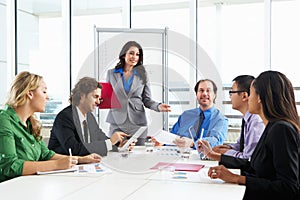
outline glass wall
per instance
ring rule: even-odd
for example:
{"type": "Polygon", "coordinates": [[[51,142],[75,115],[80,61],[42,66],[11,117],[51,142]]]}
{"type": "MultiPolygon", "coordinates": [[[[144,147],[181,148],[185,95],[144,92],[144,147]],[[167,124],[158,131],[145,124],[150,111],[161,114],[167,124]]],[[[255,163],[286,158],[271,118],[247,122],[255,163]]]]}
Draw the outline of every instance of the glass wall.
{"type": "Polygon", "coordinates": [[[299,25],[300,13],[298,12],[300,8],[300,0],[292,0],[290,1],[273,1],[271,7],[272,11],[271,20],[271,59],[272,69],[280,71],[286,75],[292,82],[292,83],[295,88],[296,99],[298,108],[298,113],[300,110],[300,82],[299,75],[296,70],[299,68],[300,64],[299,56],[300,46],[300,27],[299,25]]]}
{"type": "Polygon", "coordinates": [[[52,124],[57,112],[63,108],[68,103],[70,75],[69,54],[69,28],[67,10],[69,10],[67,1],[53,0],[46,1],[32,0],[19,0],[17,3],[17,20],[18,24],[17,29],[17,52],[18,58],[17,73],[26,70],[43,76],[46,82],[50,99],[47,104],[45,113],[41,113],[40,117],[44,124],[47,123],[52,124]]]}
{"type": "Polygon", "coordinates": [[[0,87],[0,91],[4,91],[0,93],[0,107],[1,109],[5,101],[7,90],[9,82],[7,74],[8,74],[7,70],[7,22],[6,24],[7,19],[6,14],[7,16],[6,7],[6,0],[0,0],[0,47],[0,78],[1,82],[0,87]]]}
{"type": "MultiPolygon", "coordinates": [[[[167,77],[168,83],[162,87],[168,87],[168,104],[170,104],[172,108],[172,112],[168,114],[168,127],[171,128],[176,121],[179,115],[185,110],[195,107],[195,95],[192,89],[196,80],[195,72],[196,68],[195,63],[195,58],[193,52],[195,48],[196,44],[193,39],[194,31],[194,19],[193,10],[191,5],[191,1],[172,1],[168,0],[158,1],[144,1],[134,0],[132,3],[132,28],[149,29],[167,29],[167,71],[168,75],[167,77]],[[174,20],[174,16],[176,16],[176,20],[174,20]]],[[[155,89],[155,86],[152,86],[153,96],[157,96],[156,92],[161,90],[155,89]]],[[[151,68],[146,70],[151,71],[151,68]]]]}
{"type": "MultiPolygon", "coordinates": [[[[232,79],[239,75],[248,74],[256,76],[265,69],[264,62],[264,35],[264,2],[259,2],[253,3],[253,1],[237,1],[230,3],[230,1],[225,4],[199,4],[198,11],[198,27],[197,32],[199,45],[200,45],[212,60],[221,80],[221,88],[219,85],[219,89],[223,88],[223,95],[222,99],[224,111],[223,112],[229,119],[229,132],[228,136],[230,141],[234,140],[235,137],[239,135],[239,130],[241,123],[241,119],[242,114],[238,111],[232,109],[228,91],[232,83],[232,79]],[[229,138],[233,135],[233,139],[229,138]]],[[[202,71],[205,70],[206,66],[204,66],[198,70],[202,71]]]]}
{"type": "MultiPolygon", "coordinates": [[[[221,3],[214,1],[170,0],[118,0],[114,1],[92,0],[11,0],[17,2],[17,51],[16,55],[17,65],[16,73],[26,70],[43,75],[46,81],[50,98],[46,113],[41,115],[42,120],[51,124],[57,112],[68,104],[68,97],[71,89],[79,78],[85,75],[95,75],[95,31],[94,27],[105,28],[161,29],[167,29],[167,44],[168,52],[167,56],[168,78],[168,102],[172,107],[172,111],[169,115],[169,128],[176,121],[178,116],[184,110],[193,108],[197,105],[193,88],[197,80],[203,78],[210,78],[218,82],[219,90],[225,89],[224,93],[218,95],[218,99],[224,107],[223,113],[232,118],[230,124],[234,126],[240,116],[239,112],[232,110],[227,90],[235,76],[242,74],[251,74],[255,76],[267,69],[279,70],[286,74],[292,81],[296,88],[297,96],[299,102],[298,86],[300,81],[294,71],[298,65],[297,54],[300,44],[298,37],[300,29],[297,25],[300,5],[300,0],[280,1],[271,1],[271,8],[262,0],[255,1],[249,0],[228,1],[221,3]],[[266,54],[271,55],[271,66],[265,66],[265,60],[269,60],[266,54]],[[266,31],[266,25],[271,22],[271,36],[266,31]],[[269,10],[272,14],[270,19],[265,15],[269,10]],[[271,39],[271,47],[266,41],[271,39]]],[[[0,0],[0,77],[3,83],[0,87],[1,91],[6,91],[11,81],[10,73],[14,72],[14,66],[8,66],[8,48],[12,43],[9,39],[8,16],[13,16],[13,10],[7,10],[7,0],[0,0]]],[[[122,44],[116,44],[114,54],[106,57],[115,57],[105,68],[113,68],[117,60],[117,56],[122,44]]],[[[98,73],[98,80],[105,80],[105,73],[98,73]]],[[[4,102],[6,93],[0,92],[0,102],[4,102]]],[[[156,95],[155,83],[152,96],[161,98],[161,94],[156,95]]],[[[110,39],[118,34],[110,36],[102,35],[102,39],[110,39]]],[[[155,54],[154,50],[149,50],[148,56],[155,54]]],[[[154,78],[157,72],[149,70],[154,78]]],[[[102,122],[101,126],[105,125],[105,117],[102,122]]]]}
{"type": "MultiPolygon", "coordinates": [[[[73,0],[72,3],[72,86],[76,83],[78,79],[86,75],[91,76],[95,76],[94,69],[95,65],[94,60],[95,46],[97,42],[95,39],[95,27],[108,28],[129,28],[129,2],[121,0],[112,1],[100,0],[83,1],[81,0],[73,0]]],[[[94,77],[98,79],[98,76],[94,77]]]]}
{"type": "MultiPolygon", "coordinates": [[[[118,44],[114,47],[115,55],[106,55],[105,60],[101,59],[99,63],[109,63],[99,69],[95,60],[97,52],[95,48],[99,46],[100,49],[106,48],[106,44],[103,42],[117,35],[115,34],[106,35],[101,33],[100,40],[103,41],[98,44],[95,28],[129,28],[129,1],[118,0],[114,1],[98,0],[87,1],[75,0],[72,3],[72,67],[71,72],[72,76],[72,88],[79,79],[85,76],[95,77],[98,81],[105,81],[106,77],[106,69],[113,68],[116,63],[108,59],[112,57],[117,60],[119,50],[122,44],[118,44]]],[[[108,110],[101,110],[100,112],[96,112],[96,117],[98,113],[100,126],[105,132],[108,132],[108,123],[105,122],[108,110]]]]}

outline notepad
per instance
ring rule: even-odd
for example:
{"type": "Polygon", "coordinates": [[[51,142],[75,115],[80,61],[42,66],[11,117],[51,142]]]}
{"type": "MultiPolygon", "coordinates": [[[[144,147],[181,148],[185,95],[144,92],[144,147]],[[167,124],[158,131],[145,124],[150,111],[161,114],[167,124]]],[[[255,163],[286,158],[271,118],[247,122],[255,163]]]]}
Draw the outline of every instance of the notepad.
{"type": "Polygon", "coordinates": [[[154,166],[151,168],[149,169],[158,169],[166,167],[174,167],[175,169],[175,171],[184,171],[197,172],[205,166],[206,165],[199,164],[195,164],[179,163],[170,163],[164,162],[160,162],[158,163],[154,166]]]}
{"type": "Polygon", "coordinates": [[[111,84],[107,82],[100,82],[101,86],[102,84],[101,96],[102,102],[98,105],[99,109],[104,109],[117,108],[121,108],[121,105],[113,89],[111,84]]]}
{"type": "Polygon", "coordinates": [[[57,170],[47,171],[42,172],[38,171],[37,174],[38,175],[53,174],[57,173],[61,173],[74,172],[78,170],[76,169],[78,168],[74,167],[73,168],[61,170],[57,170]]]}

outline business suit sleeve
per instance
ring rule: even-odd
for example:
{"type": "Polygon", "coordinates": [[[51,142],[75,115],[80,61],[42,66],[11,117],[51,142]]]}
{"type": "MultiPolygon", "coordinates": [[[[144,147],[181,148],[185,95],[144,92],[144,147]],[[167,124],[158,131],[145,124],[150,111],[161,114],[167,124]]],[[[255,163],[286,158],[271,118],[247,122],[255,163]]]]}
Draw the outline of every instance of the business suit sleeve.
{"type": "Polygon", "coordinates": [[[145,107],[158,112],[159,111],[158,106],[161,103],[155,102],[157,101],[152,100],[151,90],[150,88],[150,84],[148,79],[147,77],[146,83],[145,83],[142,95],[142,99],[143,103],[145,106],[145,107]]]}
{"type": "Polygon", "coordinates": [[[67,155],[69,154],[68,149],[71,148],[72,150],[73,155],[88,155],[89,153],[88,151],[81,141],[81,140],[76,129],[73,119],[71,109],[68,108],[59,113],[55,119],[51,132],[48,148],[51,149],[57,153],[67,155]]]}
{"type": "Polygon", "coordinates": [[[249,173],[253,173],[253,170],[250,165],[250,162],[246,159],[239,158],[222,154],[221,157],[221,161],[218,163],[221,165],[223,165],[228,168],[237,169],[241,169],[243,171],[247,171],[249,173]]]}
{"type": "MultiPolygon", "coordinates": [[[[79,119],[76,121],[76,115],[74,121],[72,109],[73,108],[69,107],[68,108],[59,113],[56,118],[52,129],[48,147],[58,153],[67,155],[69,154],[68,149],[71,148],[73,155],[83,156],[92,153],[97,153],[103,156],[107,156],[107,149],[105,139],[109,139],[106,136],[98,126],[95,119],[91,120],[89,116],[88,122],[92,140],[95,140],[90,143],[85,143],[82,141],[80,136],[81,130],[77,130],[75,123],[79,123],[79,119]]],[[[77,127],[81,127],[79,124],[77,127]]]]}
{"type": "MultiPolygon", "coordinates": [[[[105,140],[108,140],[109,138],[102,130],[99,126],[95,118],[92,113],[88,113],[88,119],[89,129],[91,137],[91,142],[89,143],[84,143],[87,149],[91,152],[97,153],[103,156],[106,156],[107,154],[107,148],[105,140]]],[[[113,151],[117,151],[117,147],[114,145],[113,144],[112,148],[113,151]]]]}
{"type": "Polygon", "coordinates": [[[259,143],[259,151],[254,151],[251,165],[256,170],[257,177],[246,177],[246,191],[245,196],[249,199],[299,199],[299,171],[300,141],[299,133],[290,126],[288,126],[283,123],[277,123],[273,126],[272,126],[263,139],[263,143],[259,143]]]}

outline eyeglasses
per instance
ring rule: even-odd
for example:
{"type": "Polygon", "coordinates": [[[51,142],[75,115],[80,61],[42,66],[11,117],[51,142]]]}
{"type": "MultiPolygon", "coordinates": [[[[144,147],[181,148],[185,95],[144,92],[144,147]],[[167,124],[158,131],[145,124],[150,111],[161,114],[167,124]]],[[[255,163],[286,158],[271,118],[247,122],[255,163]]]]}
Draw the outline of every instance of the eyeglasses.
{"type": "Polygon", "coordinates": [[[246,91],[240,90],[235,90],[237,91],[230,90],[229,92],[229,96],[230,95],[234,93],[237,93],[244,92],[246,91]]]}

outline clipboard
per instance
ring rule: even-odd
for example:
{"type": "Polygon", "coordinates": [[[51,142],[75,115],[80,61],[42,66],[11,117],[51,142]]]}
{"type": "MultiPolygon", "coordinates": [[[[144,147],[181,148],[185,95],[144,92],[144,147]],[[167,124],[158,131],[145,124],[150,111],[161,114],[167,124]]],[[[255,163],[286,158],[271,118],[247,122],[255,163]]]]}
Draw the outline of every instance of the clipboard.
{"type": "Polygon", "coordinates": [[[122,107],[113,89],[111,84],[107,82],[100,82],[100,83],[102,86],[101,95],[102,101],[98,106],[99,109],[107,109],[116,108],[120,108],[122,107]]]}

